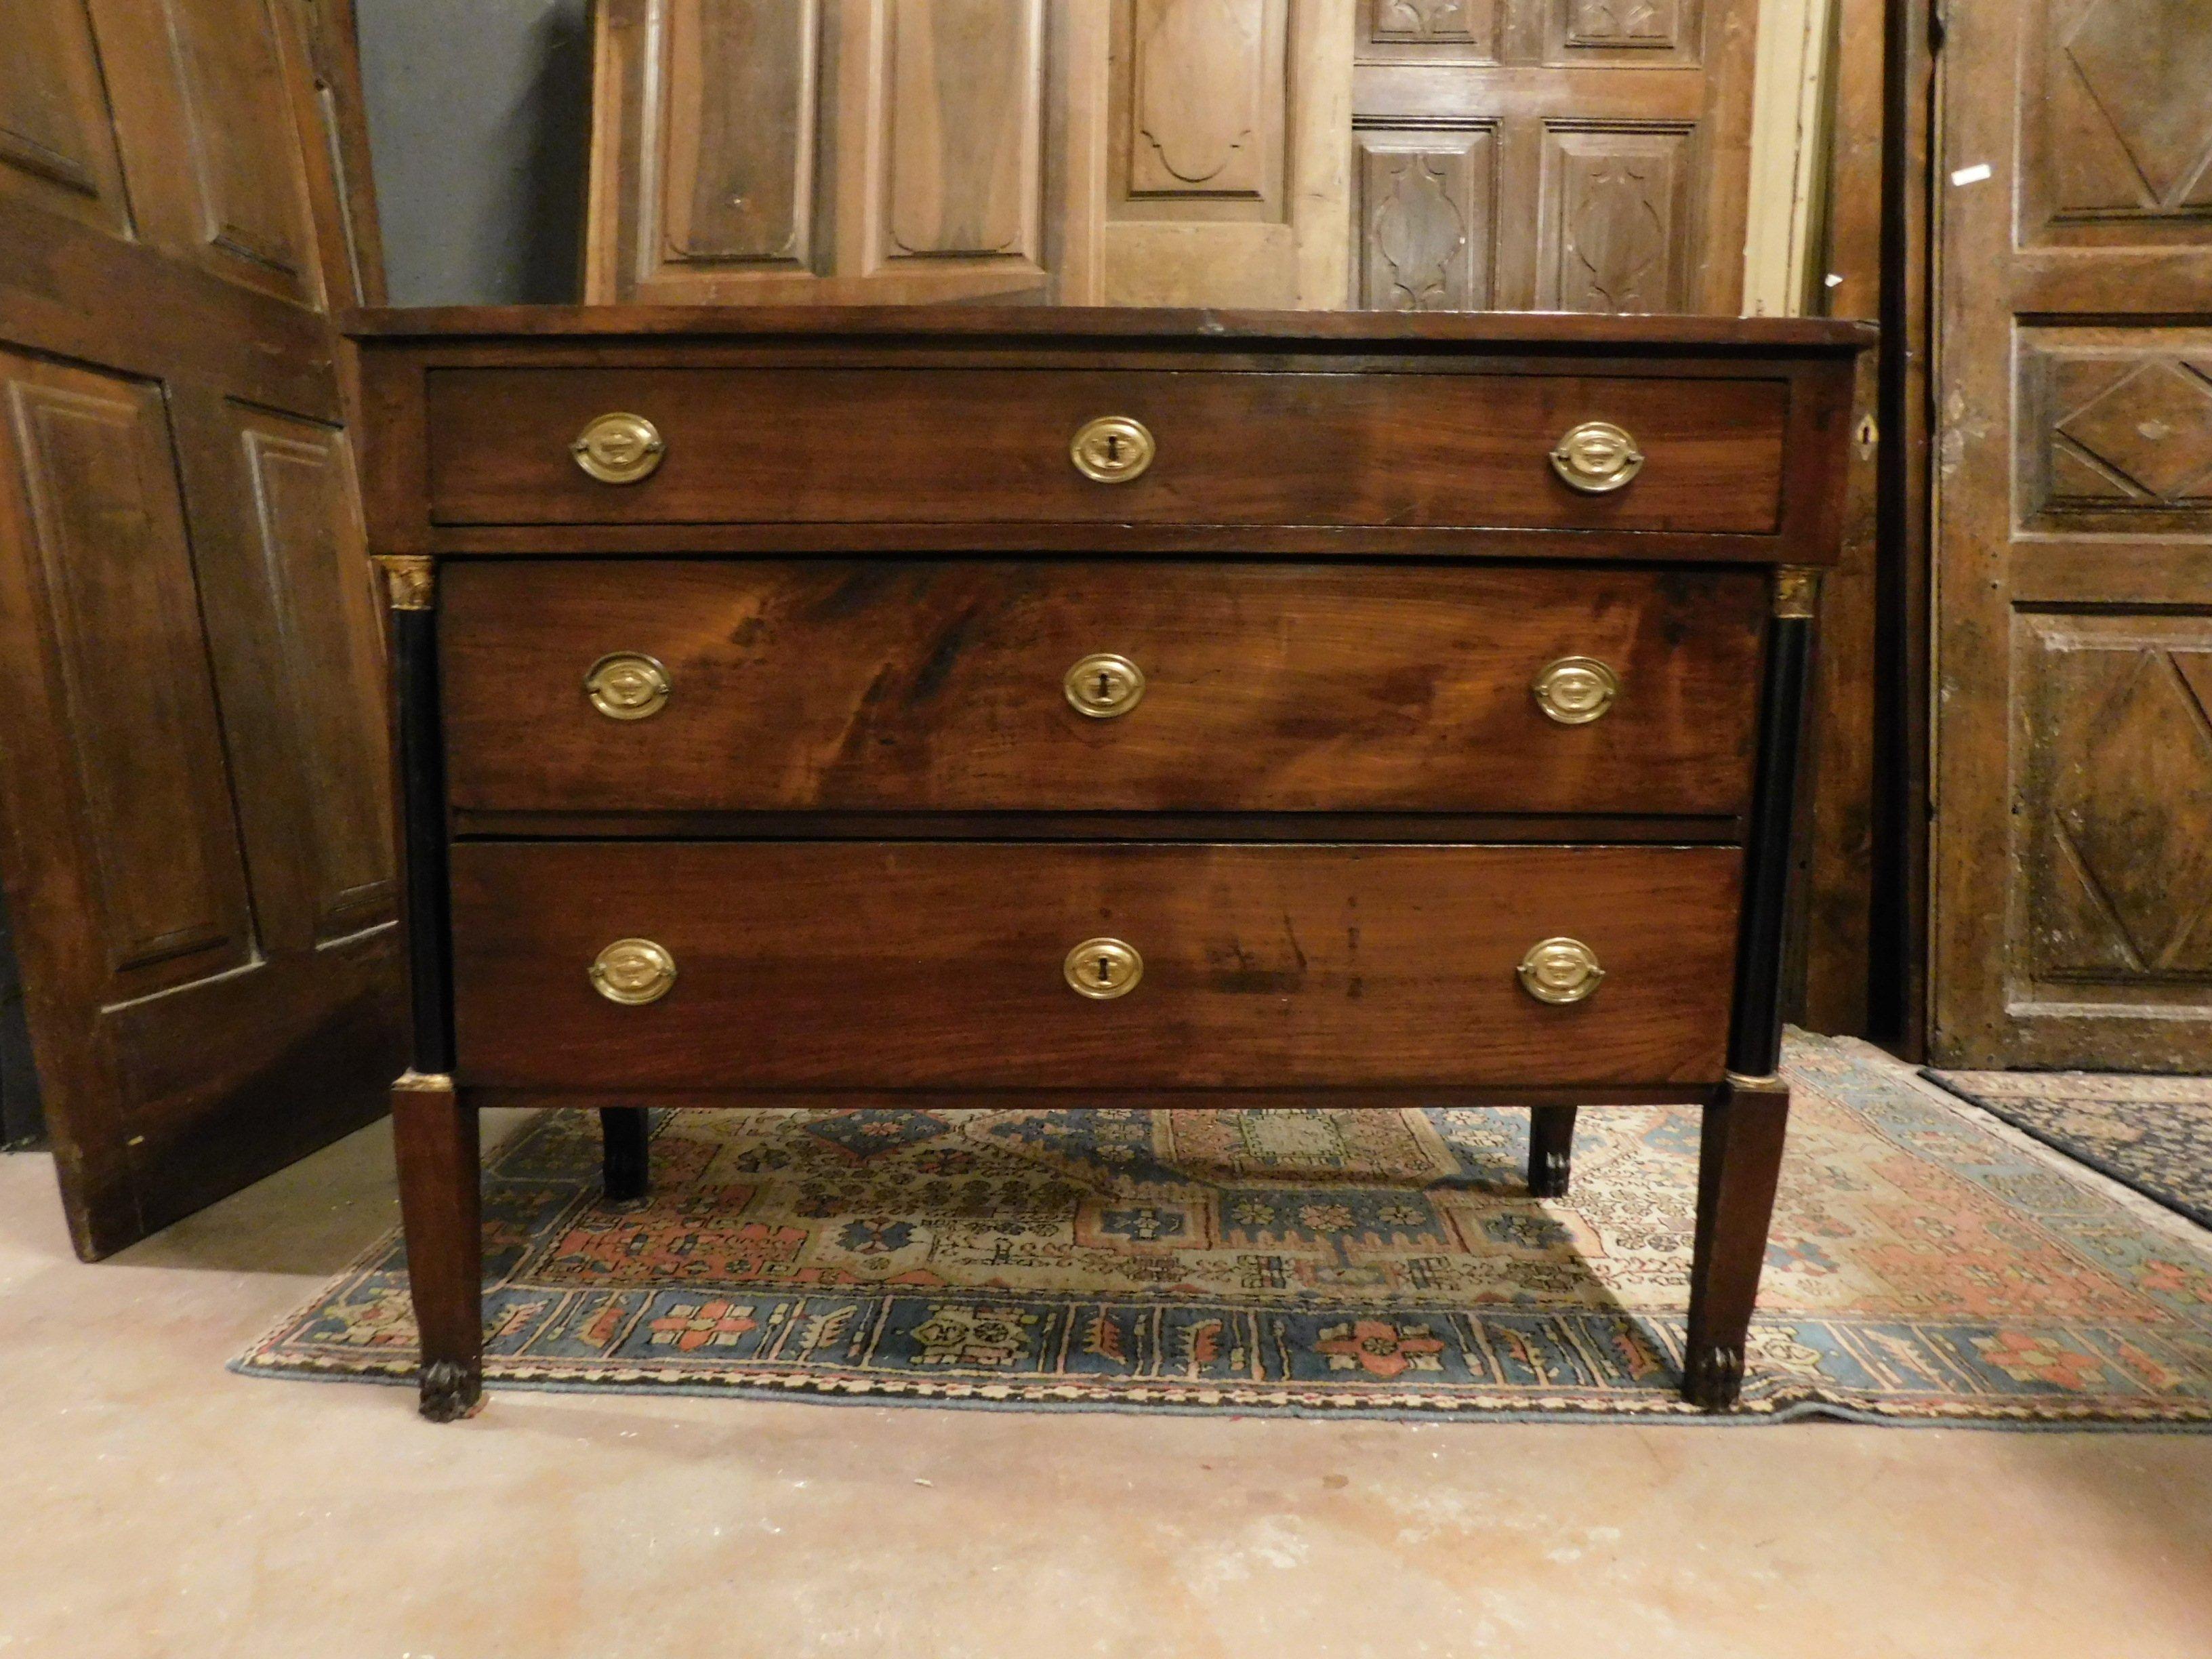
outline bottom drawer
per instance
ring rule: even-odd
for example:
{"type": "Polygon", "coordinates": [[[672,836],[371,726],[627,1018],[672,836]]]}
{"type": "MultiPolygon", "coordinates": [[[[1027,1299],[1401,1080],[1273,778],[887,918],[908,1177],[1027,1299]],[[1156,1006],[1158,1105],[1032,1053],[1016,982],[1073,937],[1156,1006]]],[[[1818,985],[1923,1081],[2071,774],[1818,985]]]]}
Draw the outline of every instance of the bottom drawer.
{"type": "Polygon", "coordinates": [[[1044,1088],[1663,1084],[1719,1079],[1729,1013],[1740,854],[1728,848],[1370,847],[809,842],[471,842],[453,854],[459,1081],[520,1088],[661,1089],[993,1086],[1044,1088]],[[1589,992],[1577,1000],[1541,1001],[1524,983],[1523,960],[1544,940],[1579,940],[1603,976],[1577,984],[1581,957],[1563,944],[1530,967],[1543,989],[1589,992]]]}

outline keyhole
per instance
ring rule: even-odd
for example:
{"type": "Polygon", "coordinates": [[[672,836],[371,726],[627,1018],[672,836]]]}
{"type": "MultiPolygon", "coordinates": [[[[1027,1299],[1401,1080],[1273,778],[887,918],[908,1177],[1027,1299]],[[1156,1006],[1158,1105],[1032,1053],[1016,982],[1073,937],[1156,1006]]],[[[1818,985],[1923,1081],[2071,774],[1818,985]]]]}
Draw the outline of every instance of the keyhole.
{"type": "Polygon", "coordinates": [[[1123,439],[1117,434],[1109,434],[1106,441],[1106,461],[1112,465],[1117,465],[1121,462],[1121,447],[1123,439]]]}
{"type": "Polygon", "coordinates": [[[1102,955],[1096,962],[1097,982],[1103,987],[1110,987],[1113,981],[1110,958],[1102,955]]]}
{"type": "Polygon", "coordinates": [[[1109,673],[1102,671],[1097,678],[1097,699],[1103,703],[1112,700],[1115,684],[1115,678],[1109,673]]]}

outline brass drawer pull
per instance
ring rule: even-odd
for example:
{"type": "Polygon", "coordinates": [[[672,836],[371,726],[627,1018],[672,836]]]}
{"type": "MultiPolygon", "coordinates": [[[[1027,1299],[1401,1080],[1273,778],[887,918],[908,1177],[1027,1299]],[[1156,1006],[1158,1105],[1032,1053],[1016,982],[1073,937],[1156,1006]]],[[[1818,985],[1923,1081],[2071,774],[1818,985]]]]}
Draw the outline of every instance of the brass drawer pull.
{"type": "Polygon", "coordinates": [[[1085,477],[1101,483],[1124,483],[1134,480],[1147,470],[1157,453],[1154,437],[1141,422],[1126,416],[1108,416],[1091,419],[1079,429],[1072,441],[1070,453],[1073,465],[1085,477]]]}
{"type": "Polygon", "coordinates": [[[627,722],[646,719],[659,712],[667,702],[673,688],[668,672],[658,659],[644,653],[623,652],[605,655],[592,665],[584,678],[584,688],[593,708],[607,718],[627,722]]]}
{"type": "Polygon", "coordinates": [[[1606,975],[1593,951],[1585,943],[1565,936],[1544,939],[1530,948],[1516,969],[1522,987],[1530,996],[1547,1004],[1566,1005],[1585,1000],[1596,991],[1606,975]]]}
{"type": "Polygon", "coordinates": [[[1590,421],[1572,428],[1550,453],[1551,465],[1566,485],[1582,493],[1606,494],[1624,487],[1637,476],[1645,459],[1628,431],[1607,422],[1590,421]]]}
{"type": "Polygon", "coordinates": [[[1064,691],[1069,704],[1082,714],[1096,719],[1109,719],[1129,713],[1143,697],[1147,682],[1143,672],[1130,659],[1114,653],[1096,653],[1082,658],[1068,670],[1064,678],[1064,691]]]}
{"type": "Polygon", "coordinates": [[[1134,946],[1111,938],[1095,938],[1078,945],[1067,954],[1063,965],[1064,976],[1071,988],[1086,998],[1103,1000],[1120,998],[1134,988],[1143,975],[1144,963],[1134,946]]]}
{"type": "Polygon", "coordinates": [[[1570,656],[1549,663],[1536,674],[1531,690],[1542,714],[1556,723],[1571,726],[1590,723],[1606,714],[1620,693],[1620,681],[1612,669],[1601,660],[1583,656],[1570,656]]]}
{"type": "Polygon", "coordinates": [[[611,485],[634,483],[650,477],[659,467],[665,453],[666,443],[652,421],[636,414],[617,412],[594,417],[569,446],[578,465],[592,477],[611,485]]]}
{"type": "Polygon", "coordinates": [[[626,1006],[641,1006],[658,1000],[673,986],[678,974],[674,959],[667,949],[649,939],[634,938],[617,940],[603,948],[587,970],[593,988],[609,1000],[626,1006]]]}

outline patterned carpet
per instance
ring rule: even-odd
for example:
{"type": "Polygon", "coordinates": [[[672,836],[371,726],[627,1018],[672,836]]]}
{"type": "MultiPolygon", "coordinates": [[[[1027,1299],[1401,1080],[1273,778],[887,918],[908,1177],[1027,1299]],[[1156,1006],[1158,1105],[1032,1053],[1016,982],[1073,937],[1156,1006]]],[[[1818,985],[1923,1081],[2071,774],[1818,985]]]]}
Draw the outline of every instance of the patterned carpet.
{"type": "Polygon", "coordinates": [[[1924,1075],[2040,1139],[2207,1227],[2212,1227],[2212,1079],[2070,1073],[1929,1072],[1924,1075]]]}
{"type": "MultiPolygon", "coordinates": [[[[487,1181],[488,1373],[495,1385],[855,1396],[947,1403],[1425,1416],[1680,1415],[1675,1395],[1694,1190],[1697,1114],[1648,1108],[1585,1111],[1571,1200],[1537,1203],[1521,1184],[1526,1113],[1478,1110],[1160,1113],[964,1109],[673,1114],[655,1139],[655,1196],[629,1214],[596,1203],[594,1119],[548,1112],[494,1156],[487,1181]]],[[[2182,1425],[2212,1422],[2212,1240],[2110,1193],[1859,1043],[1812,1039],[1792,1050],[1799,1096],[1744,1402],[1751,1419],[1819,1413],[1875,1420],[2182,1425]]],[[[416,1346],[396,1234],[234,1364],[255,1376],[405,1378],[416,1346]]]]}

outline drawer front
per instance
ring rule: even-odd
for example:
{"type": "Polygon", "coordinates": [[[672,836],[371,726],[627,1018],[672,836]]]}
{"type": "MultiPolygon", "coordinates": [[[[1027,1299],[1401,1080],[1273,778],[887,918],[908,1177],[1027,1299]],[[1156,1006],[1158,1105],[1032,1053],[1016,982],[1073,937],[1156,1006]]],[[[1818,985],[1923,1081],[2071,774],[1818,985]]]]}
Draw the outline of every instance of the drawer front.
{"type": "MultiPolygon", "coordinates": [[[[1788,386],[1780,380],[1498,374],[967,369],[448,369],[428,374],[429,484],[433,517],[444,525],[1041,522],[1218,526],[1371,526],[1771,532],[1778,524],[1788,386]],[[1550,457],[1571,431],[1596,422],[1628,433],[1642,465],[1620,487],[1586,494],[1564,482],[1550,457]],[[571,446],[595,419],[615,412],[645,417],[659,436],[647,477],[610,483],[589,473],[571,446]],[[1154,448],[1148,467],[1116,483],[1095,482],[1078,470],[1070,447],[1085,423],[1117,416],[1141,422],[1154,448]]],[[[637,470],[635,446],[615,451],[618,473],[637,470]]],[[[1100,453],[1124,459],[1135,451],[1108,435],[1100,453]]]]}
{"type": "Polygon", "coordinates": [[[450,799],[459,811],[1419,811],[1547,813],[1734,814],[1748,792],[1765,584],[1758,572],[1654,572],[1600,568],[495,560],[449,564],[441,598],[450,799]],[[588,690],[588,672],[611,655],[656,683],[632,687],[630,705],[588,690]],[[1589,699],[1608,674],[1618,687],[1593,718],[1589,699]]]}
{"type": "MultiPolygon", "coordinates": [[[[453,849],[459,1079],[486,1086],[655,1089],[992,1086],[1111,1090],[1116,1087],[1649,1084],[1717,1080],[1721,1073],[1729,995],[1740,856],[1724,848],[1378,848],[811,842],[474,842],[453,849]],[[1581,941],[1604,975],[1583,1000],[1547,1003],[1525,990],[1518,969],[1535,945],[1555,939],[1581,941]],[[617,1002],[594,987],[594,961],[619,994],[652,996],[659,960],[643,944],[647,940],[673,965],[673,981],[652,1001],[617,1002]],[[1081,994],[1068,979],[1111,989],[1130,975],[1099,940],[1121,942],[1142,962],[1133,987],[1111,998],[1081,994]]],[[[1577,957],[1563,945],[1543,959],[1547,984],[1572,983],[1577,957]]]]}

